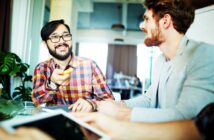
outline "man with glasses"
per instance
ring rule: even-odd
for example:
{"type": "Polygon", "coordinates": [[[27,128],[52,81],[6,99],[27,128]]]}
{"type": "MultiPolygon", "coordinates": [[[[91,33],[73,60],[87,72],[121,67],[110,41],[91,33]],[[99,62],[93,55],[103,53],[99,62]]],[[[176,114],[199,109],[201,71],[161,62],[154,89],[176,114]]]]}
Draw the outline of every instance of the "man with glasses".
{"type": "Polygon", "coordinates": [[[48,106],[57,105],[70,105],[69,109],[76,112],[81,111],[96,111],[96,105],[94,102],[99,99],[99,100],[106,99],[113,99],[112,93],[107,84],[103,75],[101,71],[95,62],[89,59],[79,57],[75,56],[72,52],[72,37],[69,26],[65,24],[63,20],[56,20],[48,23],[42,28],[41,33],[41,37],[47,47],[52,58],[44,62],[42,62],[35,67],[33,81],[33,86],[32,99],[35,105],[40,105],[44,104],[48,106]]]}

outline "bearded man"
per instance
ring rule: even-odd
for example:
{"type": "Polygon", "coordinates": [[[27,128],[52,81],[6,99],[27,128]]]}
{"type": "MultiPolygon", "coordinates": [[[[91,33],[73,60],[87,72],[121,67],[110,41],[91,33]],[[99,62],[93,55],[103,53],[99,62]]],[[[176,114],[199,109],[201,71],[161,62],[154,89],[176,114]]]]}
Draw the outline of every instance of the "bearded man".
{"type": "Polygon", "coordinates": [[[186,32],[194,20],[194,9],[183,0],[145,0],[144,4],[147,10],[144,14],[144,20],[140,25],[141,30],[146,34],[144,44],[149,47],[154,46],[158,47],[162,52],[155,65],[153,77],[151,86],[146,93],[138,97],[120,102],[112,101],[105,101],[97,102],[98,106],[98,111],[120,119],[135,121],[152,122],[172,121],[173,120],[190,119],[196,116],[203,107],[214,101],[214,64],[213,66],[214,58],[214,47],[213,45],[188,39],[185,35],[186,32]]]}
{"type": "Polygon", "coordinates": [[[89,59],[79,57],[75,56],[72,52],[72,37],[69,26],[65,24],[63,20],[55,20],[48,23],[42,28],[41,33],[41,37],[47,47],[52,58],[44,62],[39,63],[35,68],[34,72],[33,81],[33,86],[32,99],[35,105],[39,106],[40,105],[52,106],[53,105],[68,105],[71,110],[75,112],[84,111],[90,112],[96,110],[96,104],[94,103],[97,99],[101,100],[106,99],[114,99],[111,91],[108,86],[104,77],[100,69],[95,62],[89,59]]]}

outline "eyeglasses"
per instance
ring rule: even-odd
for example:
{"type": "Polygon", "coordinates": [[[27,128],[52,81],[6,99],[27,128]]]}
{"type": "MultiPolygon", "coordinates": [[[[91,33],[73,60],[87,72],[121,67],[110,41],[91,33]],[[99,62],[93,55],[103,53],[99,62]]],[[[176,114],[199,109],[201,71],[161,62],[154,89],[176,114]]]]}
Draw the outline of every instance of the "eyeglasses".
{"type": "Polygon", "coordinates": [[[65,34],[60,36],[56,35],[49,37],[49,39],[50,39],[52,43],[56,43],[60,41],[60,37],[61,38],[65,41],[70,41],[72,39],[72,35],[70,34],[65,34]]]}

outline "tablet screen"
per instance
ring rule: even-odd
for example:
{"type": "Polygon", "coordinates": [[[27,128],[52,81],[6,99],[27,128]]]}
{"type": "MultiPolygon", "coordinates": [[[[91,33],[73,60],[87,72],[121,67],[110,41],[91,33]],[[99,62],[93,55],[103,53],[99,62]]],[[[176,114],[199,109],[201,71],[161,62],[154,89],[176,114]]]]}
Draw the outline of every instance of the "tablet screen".
{"type": "Polygon", "coordinates": [[[51,136],[57,140],[72,140],[70,139],[79,140],[97,140],[101,138],[99,135],[84,127],[79,125],[79,124],[67,117],[61,114],[58,115],[54,116],[53,116],[30,122],[29,122],[11,126],[16,129],[17,128],[21,126],[27,126],[36,127],[43,131],[47,133],[51,136]]]}

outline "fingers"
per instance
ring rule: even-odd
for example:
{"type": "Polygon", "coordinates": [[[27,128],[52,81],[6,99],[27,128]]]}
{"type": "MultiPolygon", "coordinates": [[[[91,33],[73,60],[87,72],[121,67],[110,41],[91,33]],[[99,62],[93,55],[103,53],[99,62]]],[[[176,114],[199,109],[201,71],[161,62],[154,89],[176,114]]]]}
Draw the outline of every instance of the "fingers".
{"type": "Polygon", "coordinates": [[[85,105],[81,107],[83,108],[79,111],[82,112],[88,112],[92,111],[92,109],[91,105],[85,105]]]}
{"type": "Polygon", "coordinates": [[[74,112],[88,112],[92,111],[93,108],[91,104],[87,101],[81,98],[79,99],[78,100],[78,101],[72,105],[68,107],[70,108],[68,109],[71,109],[73,113],[74,112]]]}
{"type": "Polygon", "coordinates": [[[97,107],[97,111],[99,111],[101,106],[101,102],[103,101],[96,101],[97,107]]]}
{"type": "Polygon", "coordinates": [[[18,128],[16,132],[17,135],[24,135],[33,140],[41,140],[39,139],[46,140],[53,140],[53,138],[52,138],[44,132],[43,132],[40,130],[36,128],[31,128],[27,127],[29,128],[25,127],[20,127],[22,128],[18,128]]]}
{"type": "Polygon", "coordinates": [[[58,83],[59,79],[59,74],[64,71],[60,70],[61,69],[54,69],[51,76],[51,81],[55,83],[60,84],[58,83]]]}
{"type": "Polygon", "coordinates": [[[57,83],[60,85],[68,85],[70,81],[70,75],[68,74],[64,74],[66,75],[57,75],[57,83]]]}
{"type": "Polygon", "coordinates": [[[74,70],[71,68],[70,68],[66,70],[62,73],[61,72],[62,75],[69,74],[74,70]]]}
{"type": "Polygon", "coordinates": [[[91,114],[87,112],[80,112],[82,113],[76,112],[71,112],[70,114],[78,118],[84,118],[84,117],[89,115],[87,114],[91,114]]]}
{"type": "Polygon", "coordinates": [[[60,85],[67,86],[65,85],[69,85],[70,81],[70,76],[69,79],[65,80],[67,81],[62,81],[60,85]]]}
{"type": "Polygon", "coordinates": [[[74,104],[71,105],[67,108],[70,110],[72,110],[72,109],[74,105],[74,104]]]}
{"type": "Polygon", "coordinates": [[[83,112],[79,113],[78,112],[76,113],[71,113],[72,115],[76,117],[81,119],[83,121],[89,123],[95,122],[97,118],[98,114],[99,113],[89,113],[85,112],[81,113],[83,112]]]}
{"type": "MultiPolygon", "coordinates": [[[[113,139],[118,139],[119,137],[114,138],[118,135],[118,131],[121,132],[121,126],[123,127],[120,122],[120,120],[116,120],[116,119],[111,117],[98,112],[94,112],[92,113],[70,113],[74,116],[78,118],[92,126],[100,130],[109,136],[113,139]]],[[[121,138],[123,137],[124,133],[122,133],[122,135],[120,137],[121,138]]]]}
{"type": "Polygon", "coordinates": [[[64,71],[60,69],[55,69],[52,74],[51,77],[51,81],[53,81],[53,82],[58,84],[61,85],[67,85],[68,84],[70,80],[69,80],[71,76],[70,77],[70,73],[61,74],[64,72],[64,71]]]}
{"type": "Polygon", "coordinates": [[[66,80],[70,79],[70,74],[63,74],[65,75],[61,75],[60,77],[62,81],[68,81],[66,80]]]}
{"type": "Polygon", "coordinates": [[[4,129],[0,127],[0,139],[4,140],[5,138],[5,140],[10,139],[11,140],[15,139],[15,136],[12,134],[10,134],[4,130],[4,129]]]}
{"type": "Polygon", "coordinates": [[[5,132],[3,129],[0,129],[0,133],[1,139],[10,140],[41,140],[39,139],[46,140],[53,140],[53,138],[52,138],[44,132],[43,132],[36,128],[24,127],[19,127],[21,128],[17,128],[17,130],[13,134],[5,132]]]}
{"type": "Polygon", "coordinates": [[[79,101],[78,101],[72,105],[70,109],[73,111],[71,112],[79,112],[81,108],[81,105],[79,101]]]}
{"type": "Polygon", "coordinates": [[[101,127],[104,127],[108,125],[112,125],[110,124],[116,119],[114,119],[111,117],[107,115],[97,112],[92,112],[88,113],[84,112],[85,113],[76,112],[78,113],[70,113],[74,116],[91,125],[95,126],[97,128],[104,129],[101,127]]]}

